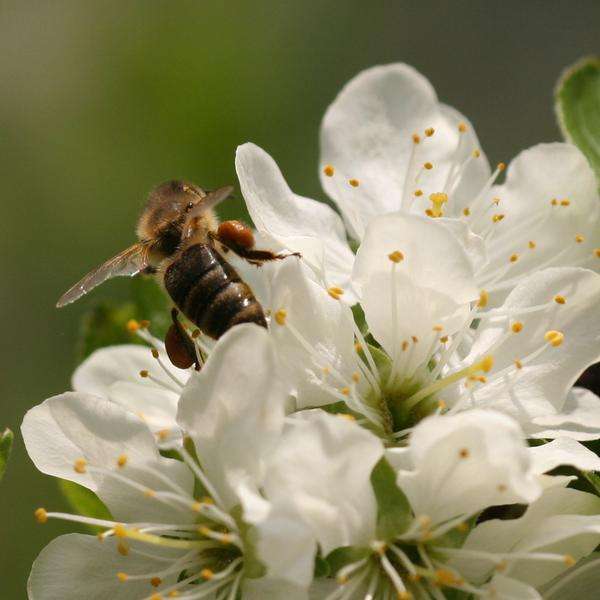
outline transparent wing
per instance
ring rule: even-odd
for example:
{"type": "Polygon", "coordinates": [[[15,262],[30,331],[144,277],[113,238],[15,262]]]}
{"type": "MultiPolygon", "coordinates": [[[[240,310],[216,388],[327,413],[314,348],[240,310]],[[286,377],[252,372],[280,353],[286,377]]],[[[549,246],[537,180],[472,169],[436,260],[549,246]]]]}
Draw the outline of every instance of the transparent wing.
{"type": "Polygon", "coordinates": [[[62,307],[77,300],[94,288],[109,279],[118,276],[135,276],[148,266],[148,257],[149,245],[146,243],[138,243],[126,249],[108,260],[89,273],[73,286],[61,297],[57,303],[57,307],[62,307]]]}

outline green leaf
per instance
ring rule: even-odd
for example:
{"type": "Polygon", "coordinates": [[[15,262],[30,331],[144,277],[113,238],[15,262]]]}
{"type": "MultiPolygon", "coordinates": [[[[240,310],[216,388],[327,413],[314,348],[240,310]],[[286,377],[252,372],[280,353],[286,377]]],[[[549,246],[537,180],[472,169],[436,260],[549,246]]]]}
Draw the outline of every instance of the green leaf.
{"type": "Polygon", "coordinates": [[[12,447],[14,436],[13,432],[7,428],[0,435],[0,481],[1,481],[5,472],[12,447]]]}
{"type": "MultiPolygon", "coordinates": [[[[71,507],[77,514],[89,517],[101,519],[112,520],[112,517],[109,511],[102,501],[98,498],[94,492],[74,482],[60,479],[59,482],[59,487],[71,507]]],[[[86,526],[94,532],[100,531],[101,528],[90,526],[86,526]]]]}
{"type": "Polygon", "coordinates": [[[600,57],[589,57],[580,61],[565,71],[558,83],[555,94],[556,108],[559,124],[565,138],[579,147],[589,161],[600,181],[600,57]]]}
{"type": "Polygon", "coordinates": [[[597,494],[600,495],[600,474],[593,472],[584,472],[583,475],[592,486],[597,494]]]}
{"type": "Polygon", "coordinates": [[[313,575],[314,579],[327,577],[331,575],[330,565],[325,558],[324,558],[318,553],[316,557],[315,556],[314,571],[313,575]]]}
{"type": "Polygon", "coordinates": [[[329,565],[331,573],[335,574],[342,568],[347,565],[362,559],[369,555],[372,551],[366,547],[359,547],[347,546],[343,547],[337,548],[330,553],[325,559],[329,565]]]}
{"type": "Polygon", "coordinates": [[[377,537],[385,542],[392,539],[405,531],[412,519],[412,515],[410,505],[406,497],[396,483],[396,473],[386,459],[382,457],[373,470],[371,476],[371,482],[376,498],[378,506],[377,525],[377,537]]]}
{"type": "Polygon", "coordinates": [[[143,344],[139,337],[127,331],[127,323],[131,320],[149,320],[152,334],[159,338],[163,338],[170,324],[170,303],[166,295],[153,278],[145,277],[136,277],[131,280],[130,295],[131,300],[119,305],[109,302],[100,303],[93,307],[83,318],[80,336],[78,357],[80,361],[88,357],[91,353],[100,348],[112,345],[123,344],[143,344]]]}

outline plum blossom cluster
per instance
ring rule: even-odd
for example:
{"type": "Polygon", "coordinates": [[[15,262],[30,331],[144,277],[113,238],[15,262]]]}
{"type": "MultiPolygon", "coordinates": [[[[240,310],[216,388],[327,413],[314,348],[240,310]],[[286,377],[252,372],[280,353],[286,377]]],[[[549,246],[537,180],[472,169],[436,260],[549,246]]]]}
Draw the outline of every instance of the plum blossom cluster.
{"type": "Polygon", "coordinates": [[[238,148],[236,166],[242,192],[260,237],[273,247],[302,253],[302,260],[289,259],[248,274],[270,319],[268,329],[249,324],[234,326],[215,343],[199,332],[191,337],[204,363],[200,371],[177,369],[170,364],[161,341],[136,322],[129,328],[148,345],[111,346],[94,352],[73,374],[73,391],[49,399],[28,412],[21,428],[30,457],[41,472],[76,482],[98,495],[111,517],[101,519],[37,508],[36,520],[61,519],[98,527],[99,535],[69,534],[55,539],[36,558],[27,587],[30,600],[127,599],[310,600],[519,600],[584,598],[600,583],[600,500],[592,484],[600,459],[584,444],[600,438],[600,397],[573,384],[586,368],[600,359],[600,200],[593,172],[578,149],[568,144],[544,144],[525,151],[510,164],[491,169],[467,118],[439,102],[429,82],[407,65],[391,65],[362,72],[345,87],[327,111],[321,129],[321,179],[325,191],[339,209],[292,193],[273,159],[251,143],[238,148]]]}

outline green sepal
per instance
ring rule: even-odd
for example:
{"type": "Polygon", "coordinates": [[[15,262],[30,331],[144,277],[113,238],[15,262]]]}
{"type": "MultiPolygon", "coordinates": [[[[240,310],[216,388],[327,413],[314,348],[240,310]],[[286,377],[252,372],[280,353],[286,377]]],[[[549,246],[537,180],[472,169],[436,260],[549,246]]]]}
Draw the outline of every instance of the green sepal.
{"type": "Polygon", "coordinates": [[[589,57],[581,60],[566,70],[558,82],[555,93],[556,111],[560,128],[565,138],[577,146],[587,158],[600,182],[600,57],[589,57]]]}
{"type": "Polygon", "coordinates": [[[258,533],[256,527],[247,523],[243,519],[243,510],[241,506],[237,505],[229,512],[235,520],[238,527],[240,536],[242,540],[244,556],[244,576],[251,579],[255,579],[265,576],[266,572],[266,566],[259,560],[257,551],[258,533]]]}
{"type": "Polygon", "coordinates": [[[14,436],[13,432],[7,428],[0,435],[0,481],[1,481],[6,470],[7,465],[13,444],[14,436]]]}
{"type": "Polygon", "coordinates": [[[329,577],[331,574],[331,570],[330,565],[326,559],[325,560],[320,553],[315,556],[314,571],[313,575],[315,579],[329,577]]]}
{"type": "Polygon", "coordinates": [[[326,558],[331,573],[336,574],[342,567],[360,560],[368,556],[372,552],[370,548],[366,547],[344,546],[346,547],[335,548],[326,558]]]}
{"type": "MultiPolygon", "coordinates": [[[[59,479],[58,481],[60,490],[75,513],[80,515],[98,519],[113,520],[110,512],[105,505],[94,492],[72,481],[59,479]]],[[[102,528],[90,525],[84,526],[95,532],[101,531],[102,528]]]]}
{"type": "Polygon", "coordinates": [[[600,496],[600,474],[593,472],[588,471],[583,473],[585,478],[590,484],[593,487],[596,494],[600,496]]]}
{"type": "Polygon", "coordinates": [[[409,502],[405,495],[396,483],[396,474],[386,458],[381,458],[374,468],[371,474],[371,482],[377,502],[377,523],[376,532],[377,538],[383,541],[393,540],[406,530],[412,519],[412,514],[409,502]]]}

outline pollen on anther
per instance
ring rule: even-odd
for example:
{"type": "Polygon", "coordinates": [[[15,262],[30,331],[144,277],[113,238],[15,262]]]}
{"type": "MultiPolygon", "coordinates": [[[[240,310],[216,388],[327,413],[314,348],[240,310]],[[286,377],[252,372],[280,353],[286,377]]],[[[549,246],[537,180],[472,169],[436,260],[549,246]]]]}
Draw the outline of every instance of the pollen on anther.
{"type": "Polygon", "coordinates": [[[481,155],[480,150],[476,149],[472,152],[473,159],[474,158],[479,158],[481,155]]]}
{"type": "Polygon", "coordinates": [[[492,369],[494,362],[493,356],[489,355],[485,357],[484,357],[479,366],[481,370],[487,373],[488,372],[492,369]]]}
{"type": "Polygon", "coordinates": [[[334,175],[335,171],[333,166],[329,164],[327,165],[325,165],[325,167],[323,169],[324,174],[328,177],[332,177],[334,175]]]}
{"type": "Polygon", "coordinates": [[[168,429],[162,429],[157,432],[157,437],[162,441],[166,440],[169,436],[170,434],[170,430],[168,429]]]}
{"type": "Polygon", "coordinates": [[[352,378],[353,382],[358,383],[360,380],[360,375],[358,372],[354,372],[353,374],[352,372],[352,378]]]}
{"type": "Polygon", "coordinates": [[[523,327],[523,323],[520,321],[516,321],[511,325],[511,329],[513,333],[518,333],[522,331],[523,327]]]}
{"type": "Polygon", "coordinates": [[[149,372],[146,370],[141,370],[139,373],[140,377],[143,378],[148,378],[149,376],[149,372]]]}
{"type": "Polygon", "coordinates": [[[564,199],[560,201],[561,206],[569,206],[570,204],[570,200],[566,199],[564,199]]]}
{"type": "Polygon", "coordinates": [[[426,131],[424,132],[427,137],[430,137],[434,135],[435,131],[435,129],[431,127],[428,128],[424,130],[426,131]]]}
{"type": "Polygon", "coordinates": [[[433,331],[439,332],[443,331],[443,326],[441,325],[436,325],[432,327],[433,331]]]}
{"type": "Polygon", "coordinates": [[[600,258],[600,248],[595,248],[593,252],[594,252],[594,255],[598,258],[600,258]]]}
{"type": "Polygon", "coordinates": [[[423,166],[426,170],[430,170],[433,169],[433,164],[430,162],[425,162],[423,166]]]}
{"type": "Polygon", "coordinates": [[[449,338],[447,335],[446,336],[442,336],[440,339],[440,342],[444,344],[448,342],[449,338]]]}
{"type": "Polygon", "coordinates": [[[469,527],[468,523],[464,522],[460,522],[456,527],[457,530],[461,533],[465,533],[469,531],[469,527]]]}
{"type": "Polygon", "coordinates": [[[126,573],[122,572],[118,572],[117,574],[117,578],[122,582],[126,582],[128,580],[128,576],[126,573]]]}
{"type": "Polygon", "coordinates": [[[485,290],[481,290],[480,292],[479,299],[478,304],[477,302],[478,307],[483,308],[487,306],[489,299],[489,295],[487,291],[485,290]]]}
{"type": "Polygon", "coordinates": [[[205,568],[201,570],[200,575],[203,579],[208,580],[212,579],[214,577],[214,573],[211,569],[205,568]]]}
{"type": "Polygon", "coordinates": [[[358,342],[357,341],[354,345],[355,352],[359,353],[363,351],[363,349],[362,345],[358,342]]]}
{"type": "Polygon", "coordinates": [[[46,510],[44,508],[40,507],[34,511],[34,515],[37,522],[41,524],[42,524],[46,523],[48,519],[48,515],[46,510]]]}
{"type": "Polygon", "coordinates": [[[413,143],[415,144],[419,144],[421,140],[420,136],[417,134],[415,132],[412,136],[413,143]]]}
{"type": "Polygon", "coordinates": [[[519,255],[517,254],[512,254],[509,259],[511,263],[517,262],[518,258],[519,260],[519,255]]]}
{"type": "Polygon", "coordinates": [[[535,249],[536,247],[536,243],[533,241],[529,241],[528,243],[528,247],[531,249],[535,249]]]}
{"type": "Polygon", "coordinates": [[[462,122],[461,121],[458,125],[458,130],[460,133],[464,133],[467,131],[467,127],[466,123],[462,122]]]}
{"type": "Polygon", "coordinates": [[[160,577],[156,576],[151,578],[150,582],[153,587],[158,587],[162,584],[162,580],[160,577]]]}
{"type": "Polygon", "coordinates": [[[560,295],[556,295],[554,298],[554,301],[558,304],[562,305],[566,304],[566,299],[564,296],[560,295]]]}
{"type": "Polygon", "coordinates": [[[518,369],[522,369],[523,366],[521,361],[519,359],[515,359],[514,362],[516,368],[518,369]]]}
{"type": "Polygon", "coordinates": [[[118,467],[123,467],[126,465],[128,458],[126,454],[122,454],[118,457],[117,462],[118,467]]]}
{"type": "Polygon", "coordinates": [[[584,236],[580,234],[577,234],[575,237],[575,241],[578,243],[583,243],[585,240],[584,236]]]}
{"type": "Polygon", "coordinates": [[[555,330],[550,330],[545,333],[544,337],[547,342],[554,347],[559,347],[563,343],[564,339],[564,335],[562,332],[555,330]]]}
{"type": "Polygon", "coordinates": [[[348,180],[349,185],[353,187],[358,187],[360,184],[359,180],[354,178],[348,180]]]}
{"type": "Polygon", "coordinates": [[[156,348],[152,348],[151,351],[151,353],[154,359],[158,359],[159,357],[159,353],[157,349],[156,348]]]}
{"type": "Polygon", "coordinates": [[[121,541],[120,541],[117,546],[117,550],[120,555],[124,556],[128,556],[129,554],[129,547],[125,542],[121,541]]]}
{"type": "Polygon", "coordinates": [[[495,223],[497,223],[501,221],[505,218],[505,215],[503,214],[495,214],[494,216],[493,214],[492,221],[495,223]]]}
{"type": "Polygon", "coordinates": [[[144,491],[144,496],[150,498],[152,498],[156,496],[156,492],[153,490],[149,488],[145,490],[144,491]]]}
{"type": "Polygon", "coordinates": [[[150,325],[151,324],[149,320],[143,319],[142,319],[139,324],[140,324],[140,328],[144,329],[148,329],[150,325]]]}
{"type": "Polygon", "coordinates": [[[558,200],[555,198],[553,198],[550,202],[551,205],[553,206],[557,206],[558,204],[558,200]]]}
{"type": "Polygon", "coordinates": [[[466,448],[461,448],[459,451],[459,457],[462,458],[468,458],[470,455],[470,453],[468,449],[466,448]]]}
{"type": "Polygon", "coordinates": [[[73,467],[76,473],[82,474],[86,472],[87,461],[83,458],[80,458],[75,460],[73,467]]]}
{"type": "Polygon", "coordinates": [[[469,208],[467,207],[465,207],[462,212],[464,216],[470,216],[471,212],[469,208]]]}
{"type": "Polygon", "coordinates": [[[398,263],[404,260],[404,256],[402,252],[398,250],[395,251],[388,254],[388,259],[394,263],[398,263]]]}
{"type": "Polygon", "coordinates": [[[502,172],[503,171],[506,169],[506,164],[503,162],[499,162],[497,166],[498,171],[502,172]]]}
{"type": "Polygon", "coordinates": [[[350,392],[350,388],[348,387],[342,387],[340,390],[341,393],[346,396],[349,396],[350,392]]]}
{"type": "Polygon", "coordinates": [[[401,347],[402,351],[406,351],[409,347],[409,342],[406,340],[405,339],[402,343],[401,347]]]}
{"type": "Polygon", "coordinates": [[[567,554],[565,555],[564,556],[564,561],[566,565],[570,567],[574,565],[575,565],[576,562],[573,556],[567,554]]]}
{"type": "Polygon", "coordinates": [[[344,294],[344,290],[341,288],[337,286],[330,286],[327,291],[330,296],[335,300],[339,300],[342,295],[344,294]]]}
{"type": "Polygon", "coordinates": [[[138,321],[134,319],[130,319],[126,324],[126,328],[130,333],[134,333],[140,329],[140,325],[138,321]]]}
{"type": "Polygon", "coordinates": [[[284,309],[280,309],[278,310],[277,310],[274,316],[277,323],[277,324],[282,326],[285,325],[286,320],[287,316],[287,311],[284,309]]]}
{"type": "Polygon", "coordinates": [[[423,191],[420,189],[418,189],[414,191],[414,195],[415,197],[419,197],[423,195],[423,191]]]}

